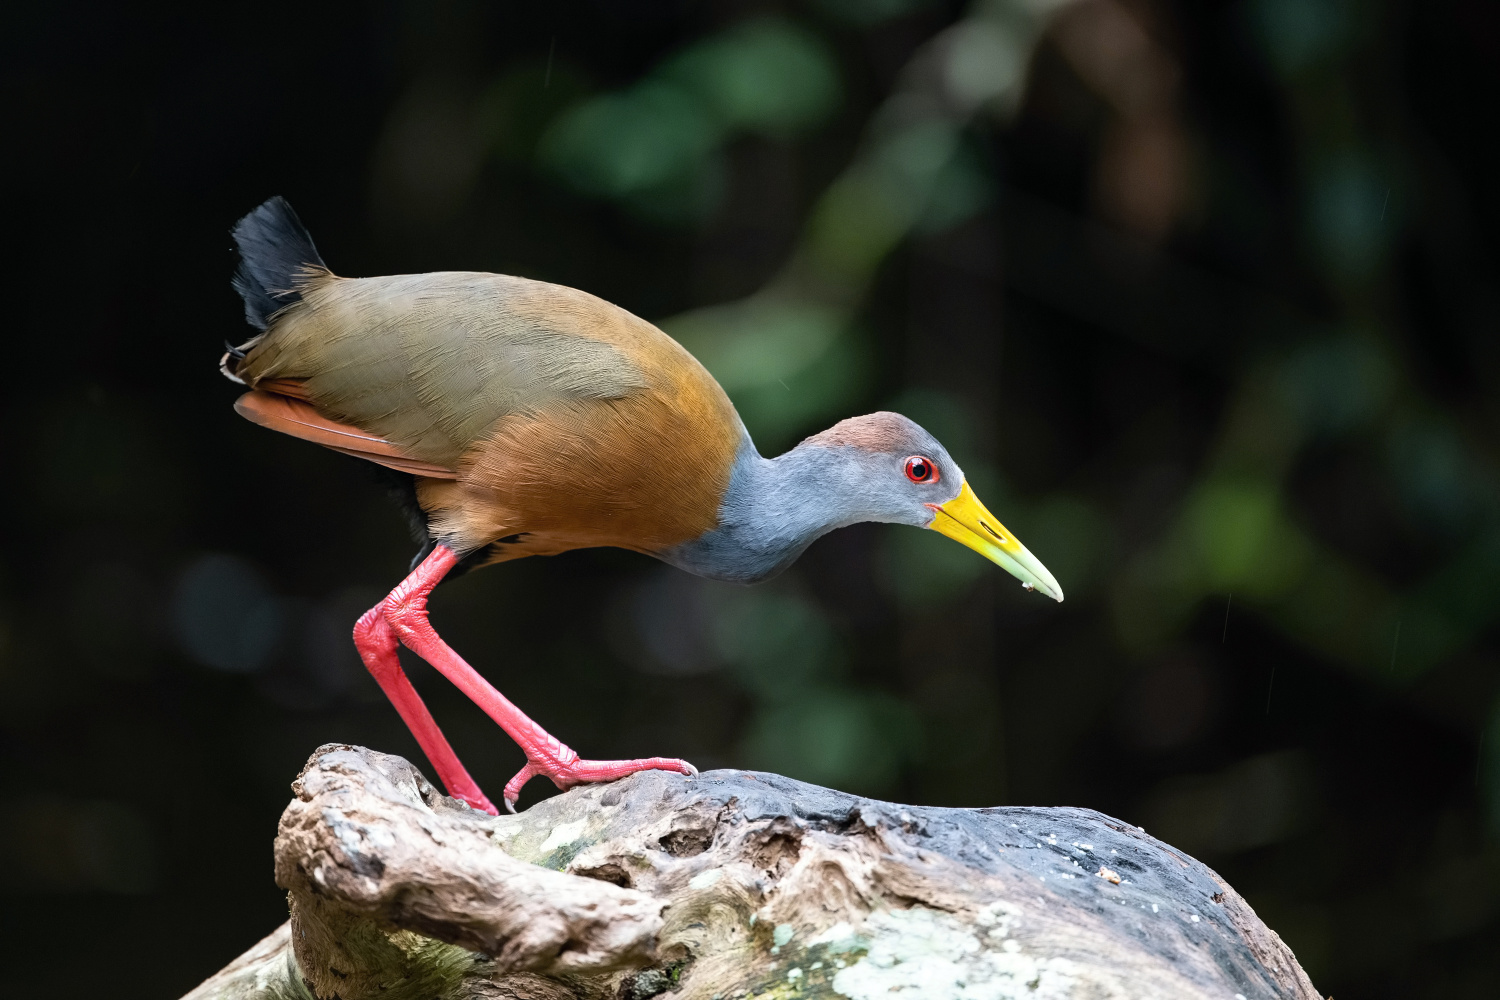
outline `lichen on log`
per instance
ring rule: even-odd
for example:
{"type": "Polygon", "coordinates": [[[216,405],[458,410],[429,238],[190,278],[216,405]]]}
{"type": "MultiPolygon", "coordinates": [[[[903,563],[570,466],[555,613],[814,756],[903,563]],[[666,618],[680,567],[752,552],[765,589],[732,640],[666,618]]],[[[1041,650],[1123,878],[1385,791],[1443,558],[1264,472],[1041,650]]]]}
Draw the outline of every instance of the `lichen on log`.
{"type": "Polygon", "coordinates": [[[1287,947],[1212,870],[1130,825],[1087,809],[1006,807],[961,809],[893,805],[756,772],[714,771],[694,778],[648,771],[612,784],[577,787],[515,816],[486,817],[439,793],[408,761],[354,746],[320,747],[298,778],[276,840],[275,873],[290,902],[291,921],[187,996],[187,1000],[429,1000],[433,998],[529,998],[533,1000],[804,998],[982,1000],[1133,997],[1315,1000],[1319,996],[1287,947]]]}

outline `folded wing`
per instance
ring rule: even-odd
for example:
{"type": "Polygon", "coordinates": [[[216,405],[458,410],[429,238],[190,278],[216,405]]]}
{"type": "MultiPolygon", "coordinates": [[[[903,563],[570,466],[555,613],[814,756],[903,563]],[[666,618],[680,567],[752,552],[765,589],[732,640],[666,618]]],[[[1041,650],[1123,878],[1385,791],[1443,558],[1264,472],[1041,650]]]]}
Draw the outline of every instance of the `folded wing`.
{"type": "MultiPolygon", "coordinates": [[[[390,442],[351,425],[338,422],[322,415],[308,402],[290,395],[256,389],[243,395],[235,402],[235,409],[240,415],[261,426],[394,469],[429,478],[457,479],[457,470],[409,456],[390,442]]],[[[283,384],[292,380],[274,380],[283,384]]]]}

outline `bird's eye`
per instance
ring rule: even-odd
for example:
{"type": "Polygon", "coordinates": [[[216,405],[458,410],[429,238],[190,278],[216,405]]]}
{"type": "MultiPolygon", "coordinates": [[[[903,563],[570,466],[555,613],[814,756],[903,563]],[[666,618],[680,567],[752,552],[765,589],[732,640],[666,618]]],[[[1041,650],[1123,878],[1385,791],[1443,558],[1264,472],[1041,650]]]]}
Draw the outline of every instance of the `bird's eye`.
{"type": "Polygon", "coordinates": [[[921,484],[928,484],[937,482],[939,478],[938,468],[930,459],[920,456],[913,456],[906,461],[905,468],[906,475],[911,481],[921,484]]]}

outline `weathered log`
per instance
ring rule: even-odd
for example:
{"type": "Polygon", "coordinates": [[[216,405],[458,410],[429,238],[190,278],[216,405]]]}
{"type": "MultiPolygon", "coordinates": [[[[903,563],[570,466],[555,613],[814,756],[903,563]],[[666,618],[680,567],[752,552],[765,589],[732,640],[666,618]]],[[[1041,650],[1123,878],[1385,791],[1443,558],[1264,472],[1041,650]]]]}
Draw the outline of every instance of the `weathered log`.
{"type": "Polygon", "coordinates": [[[1034,998],[1318,998],[1318,994],[1286,946],[1212,870],[1128,824],[1087,809],[1006,807],[971,809],[901,806],[848,795],[761,772],[715,771],[694,778],[649,771],[612,784],[576,788],[514,816],[488,817],[438,793],[408,761],[362,748],[330,744],[317,750],[296,782],[276,840],[275,873],[290,899],[291,921],[187,996],[191,1000],[511,998],[537,1000],[778,997],[1034,998]]]}

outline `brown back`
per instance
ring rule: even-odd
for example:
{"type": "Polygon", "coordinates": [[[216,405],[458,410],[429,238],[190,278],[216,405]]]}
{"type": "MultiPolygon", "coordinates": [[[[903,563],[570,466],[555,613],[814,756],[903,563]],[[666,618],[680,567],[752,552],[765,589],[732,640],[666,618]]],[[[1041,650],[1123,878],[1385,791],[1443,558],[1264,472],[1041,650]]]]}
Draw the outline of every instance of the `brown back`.
{"type": "MultiPolygon", "coordinates": [[[[600,545],[652,550],[688,540],[713,527],[743,430],[727,396],[694,358],[661,331],[626,311],[580,291],[526,279],[481,273],[451,272],[363,279],[317,275],[301,287],[302,301],[278,315],[234,370],[249,386],[302,397],[302,407],[336,425],[358,428],[387,445],[364,456],[391,465],[391,455],[452,472],[454,481],[421,480],[418,495],[432,520],[435,535],[467,549],[519,532],[533,533],[528,545],[512,554],[600,545]]],[[[328,445],[328,432],[310,428],[305,420],[260,423],[328,445]]]]}

